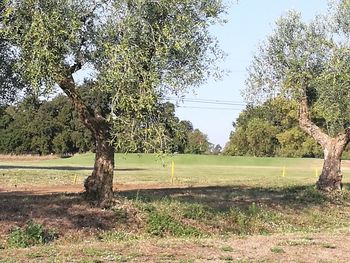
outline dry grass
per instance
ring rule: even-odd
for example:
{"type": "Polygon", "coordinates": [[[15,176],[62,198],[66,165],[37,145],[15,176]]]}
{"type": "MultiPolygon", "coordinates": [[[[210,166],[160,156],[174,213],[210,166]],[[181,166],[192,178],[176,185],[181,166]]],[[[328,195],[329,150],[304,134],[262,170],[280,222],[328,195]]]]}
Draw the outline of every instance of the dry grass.
{"type": "Polygon", "coordinates": [[[59,159],[59,156],[53,155],[47,155],[43,156],[37,155],[6,155],[0,154],[0,162],[14,162],[31,161],[35,161],[52,160],[59,159]]]}

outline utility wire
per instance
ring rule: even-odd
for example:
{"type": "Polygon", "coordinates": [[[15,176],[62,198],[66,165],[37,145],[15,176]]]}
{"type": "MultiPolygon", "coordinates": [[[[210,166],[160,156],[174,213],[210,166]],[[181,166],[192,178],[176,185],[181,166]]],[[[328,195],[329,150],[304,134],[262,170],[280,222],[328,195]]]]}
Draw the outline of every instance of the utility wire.
{"type": "Polygon", "coordinates": [[[246,104],[242,102],[236,101],[219,100],[205,99],[188,99],[184,98],[182,99],[170,97],[169,96],[168,100],[173,100],[185,102],[199,103],[206,104],[223,105],[240,106],[245,106],[246,104]]]}
{"type": "Polygon", "coordinates": [[[180,108],[196,109],[214,110],[219,110],[234,111],[241,111],[242,109],[229,108],[209,107],[205,107],[189,106],[177,106],[180,108]]]}

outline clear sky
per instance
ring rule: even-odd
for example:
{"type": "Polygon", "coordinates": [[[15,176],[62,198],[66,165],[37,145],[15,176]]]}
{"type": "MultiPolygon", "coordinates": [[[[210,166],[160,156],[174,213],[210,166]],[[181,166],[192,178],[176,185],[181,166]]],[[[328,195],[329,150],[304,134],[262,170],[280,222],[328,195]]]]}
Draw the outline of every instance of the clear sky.
{"type": "MultiPolygon", "coordinates": [[[[190,94],[185,97],[189,99],[206,99],[222,101],[231,101],[244,103],[243,99],[240,94],[247,76],[246,70],[254,53],[258,48],[260,42],[264,40],[273,30],[275,21],[289,10],[293,9],[300,12],[304,20],[309,21],[317,14],[327,12],[328,0],[239,0],[237,4],[234,0],[227,14],[228,23],[222,26],[216,26],[212,28],[213,33],[218,39],[222,48],[228,55],[224,62],[220,66],[224,69],[231,71],[228,76],[224,77],[222,81],[216,82],[210,80],[207,85],[195,90],[195,94],[190,94]]],[[[229,106],[221,105],[202,104],[191,102],[184,102],[176,111],[176,115],[181,119],[191,121],[195,128],[199,128],[203,132],[209,136],[210,142],[224,146],[228,140],[230,132],[232,129],[232,123],[238,116],[244,105],[229,106]],[[225,110],[209,109],[202,108],[218,108],[221,107],[225,110]],[[201,107],[199,109],[190,107],[201,107]]]]}

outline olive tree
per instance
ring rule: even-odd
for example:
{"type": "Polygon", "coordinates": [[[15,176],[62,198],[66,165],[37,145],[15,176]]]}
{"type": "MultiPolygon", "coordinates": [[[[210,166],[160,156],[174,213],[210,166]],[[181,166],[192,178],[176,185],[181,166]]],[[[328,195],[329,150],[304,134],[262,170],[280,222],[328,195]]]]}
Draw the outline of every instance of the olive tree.
{"type": "Polygon", "coordinates": [[[222,57],[222,53],[217,47],[217,42],[209,32],[210,25],[222,21],[220,15],[225,11],[221,0],[116,0],[3,0],[1,6],[1,31],[16,53],[17,66],[28,86],[39,94],[51,92],[54,87],[59,87],[71,101],[82,122],[92,133],[96,141],[96,150],[94,170],[85,182],[86,197],[96,201],[101,206],[110,206],[113,196],[112,188],[114,164],[114,143],[116,134],[132,139],[134,135],[143,132],[146,138],[162,139],[163,126],[156,121],[148,122],[150,113],[157,116],[154,107],[162,96],[169,92],[180,93],[189,88],[202,84],[210,74],[218,72],[214,66],[214,62],[222,57]],[[76,77],[83,69],[88,69],[94,73],[90,79],[92,90],[104,94],[103,98],[108,98],[108,111],[93,108],[80,94],[76,77]],[[119,127],[129,127],[121,131],[119,127]]]}
{"type": "Polygon", "coordinates": [[[13,50],[11,50],[9,44],[2,38],[0,33],[0,106],[5,105],[10,102],[11,102],[15,99],[16,95],[19,91],[19,90],[23,89],[23,84],[19,75],[16,71],[15,66],[15,62],[13,58],[13,50]]]}
{"type": "Polygon", "coordinates": [[[350,114],[350,59],[349,32],[350,2],[345,0],[336,2],[328,15],[316,17],[313,21],[306,23],[302,21],[300,14],[292,11],[277,21],[275,30],[260,47],[249,68],[249,77],[247,81],[247,87],[244,93],[248,101],[256,102],[256,98],[263,100],[269,97],[282,96],[297,103],[299,108],[298,120],[300,128],[310,136],[322,147],[324,154],[324,160],[322,172],[316,184],[318,189],[327,192],[342,188],[341,156],[350,138],[350,130],[349,126],[350,114]]]}

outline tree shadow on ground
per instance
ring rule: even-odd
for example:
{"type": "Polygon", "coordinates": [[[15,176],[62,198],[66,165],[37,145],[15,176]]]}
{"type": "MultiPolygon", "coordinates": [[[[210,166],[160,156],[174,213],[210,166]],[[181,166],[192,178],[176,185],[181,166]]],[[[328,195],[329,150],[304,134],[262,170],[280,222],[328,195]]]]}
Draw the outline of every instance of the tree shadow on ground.
{"type": "MultiPolygon", "coordinates": [[[[11,165],[0,165],[0,170],[12,170],[16,169],[33,170],[50,170],[69,171],[92,171],[94,167],[78,166],[31,166],[11,165]]],[[[140,168],[116,168],[115,171],[143,171],[148,169],[140,168]]]]}
{"type": "Polygon", "coordinates": [[[64,233],[72,229],[87,230],[108,230],[114,227],[115,217],[113,210],[103,210],[93,207],[83,200],[82,194],[53,194],[39,195],[29,191],[21,191],[19,192],[0,192],[0,233],[7,233],[14,225],[23,226],[29,220],[34,220],[37,222],[42,223],[49,227],[56,228],[59,232],[64,233]]]}
{"type": "Polygon", "coordinates": [[[288,208],[297,210],[313,206],[319,206],[327,202],[327,197],[316,190],[313,185],[307,185],[305,186],[293,186],[281,188],[256,187],[240,186],[215,186],[201,187],[179,188],[157,189],[145,189],[125,191],[119,192],[118,194],[127,198],[140,200],[146,202],[151,202],[168,198],[185,203],[205,205],[216,210],[227,210],[234,207],[246,207],[250,205],[254,202],[271,207],[288,208]]]}
{"type": "MultiPolygon", "coordinates": [[[[84,201],[82,194],[39,194],[29,191],[19,191],[17,192],[0,192],[0,235],[8,232],[14,225],[23,226],[29,220],[34,220],[49,227],[55,228],[61,233],[65,233],[71,230],[86,230],[87,232],[97,230],[109,230],[114,229],[119,226],[124,228],[133,227],[134,222],[134,218],[125,219],[117,215],[115,210],[105,210],[91,206],[88,202],[84,201]]],[[[217,211],[225,211],[235,207],[244,208],[249,206],[254,202],[258,204],[263,204],[270,208],[298,210],[314,206],[321,206],[327,202],[327,198],[314,189],[314,185],[307,185],[305,186],[293,186],[281,188],[256,187],[240,186],[218,186],[198,187],[151,189],[130,190],[118,191],[115,193],[117,197],[127,198],[133,200],[138,200],[145,203],[168,199],[178,201],[182,203],[203,205],[211,208],[217,211]]],[[[350,185],[348,184],[343,188],[350,189],[350,185]]]]}

